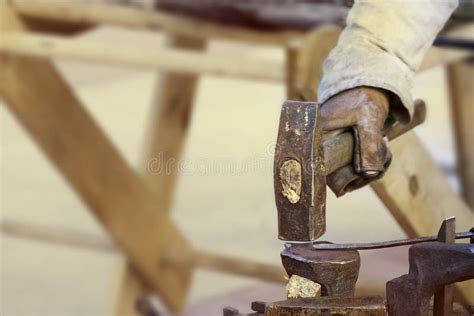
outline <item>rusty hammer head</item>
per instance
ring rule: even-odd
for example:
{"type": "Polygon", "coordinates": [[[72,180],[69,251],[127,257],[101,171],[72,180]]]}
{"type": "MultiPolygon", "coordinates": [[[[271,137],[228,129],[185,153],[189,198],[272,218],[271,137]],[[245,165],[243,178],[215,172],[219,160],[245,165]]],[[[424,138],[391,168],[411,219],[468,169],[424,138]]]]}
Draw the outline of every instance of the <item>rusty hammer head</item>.
{"type": "MultiPolygon", "coordinates": [[[[345,187],[354,181],[358,181],[358,176],[353,170],[351,163],[353,159],[354,139],[353,134],[349,131],[341,133],[323,141],[323,132],[321,128],[321,118],[319,114],[319,104],[314,102],[286,101],[283,105],[281,113],[277,142],[274,160],[274,183],[275,197],[278,214],[279,239],[290,241],[314,241],[325,233],[326,178],[339,187],[345,187]]],[[[425,115],[425,106],[423,101],[415,102],[415,111],[410,123],[394,125],[382,132],[390,139],[401,135],[424,121],[425,115]]]]}
{"type": "Polygon", "coordinates": [[[274,161],[274,183],[275,197],[278,214],[279,239],[290,241],[313,241],[325,233],[325,218],[326,184],[325,178],[324,155],[322,148],[322,133],[319,122],[319,104],[312,102],[286,101],[283,105],[280,118],[280,122],[274,161]]]}

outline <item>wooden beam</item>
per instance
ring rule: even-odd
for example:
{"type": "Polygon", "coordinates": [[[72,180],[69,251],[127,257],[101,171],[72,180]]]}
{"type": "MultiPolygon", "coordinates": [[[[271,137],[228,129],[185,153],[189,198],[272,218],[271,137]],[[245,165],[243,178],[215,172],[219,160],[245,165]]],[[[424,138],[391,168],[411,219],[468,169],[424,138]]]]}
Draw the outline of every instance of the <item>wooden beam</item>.
{"type": "Polygon", "coordinates": [[[164,260],[169,262],[169,264],[174,265],[178,264],[193,266],[210,270],[215,271],[248,277],[260,280],[286,284],[287,280],[285,278],[287,274],[282,266],[278,266],[271,264],[260,263],[250,260],[217,254],[212,252],[208,252],[200,250],[196,250],[188,253],[173,251],[167,252],[164,257],[164,260]]]}
{"type": "MultiPolygon", "coordinates": [[[[0,55],[0,94],[4,99],[12,112],[47,156],[59,170],[130,259],[145,282],[158,291],[166,304],[173,310],[181,309],[185,301],[189,275],[173,266],[160,266],[162,248],[171,246],[160,235],[168,236],[168,240],[175,240],[172,246],[187,252],[191,247],[168,217],[155,210],[159,203],[153,191],[148,188],[143,181],[127,164],[87,112],[83,108],[77,98],[54,67],[47,59],[39,58],[0,55]]],[[[0,30],[24,30],[24,25],[17,19],[4,0],[0,1],[0,30]]]]}
{"type": "Polygon", "coordinates": [[[122,46],[84,39],[69,39],[57,36],[33,34],[28,34],[17,32],[8,32],[3,34],[0,40],[0,52],[24,56],[55,58],[62,58],[131,66],[149,68],[180,73],[195,74],[204,74],[217,76],[280,82],[284,80],[284,73],[283,66],[279,63],[257,58],[209,53],[205,54],[182,49],[170,48],[155,49],[151,51],[144,48],[129,46],[122,46]]]}
{"type": "Polygon", "coordinates": [[[457,160],[457,171],[460,181],[462,194],[467,204],[474,210],[474,137],[473,130],[474,108],[474,64],[472,60],[451,65],[447,69],[447,78],[450,92],[451,102],[451,109],[457,160]]]}
{"type": "MultiPolygon", "coordinates": [[[[199,250],[194,250],[190,252],[182,251],[179,249],[169,249],[163,253],[161,265],[177,265],[183,270],[188,270],[194,268],[199,268],[213,271],[217,271],[228,274],[254,278],[266,281],[282,283],[286,282],[285,278],[286,274],[284,270],[281,266],[273,265],[235,257],[227,256],[207,251],[199,250]]],[[[119,250],[110,240],[78,231],[68,230],[56,228],[29,223],[7,220],[3,220],[0,224],[0,230],[2,234],[16,238],[20,238],[39,242],[43,242],[69,247],[91,251],[99,251],[105,253],[118,254],[119,250]]],[[[135,302],[136,294],[143,293],[145,296],[150,291],[141,292],[139,291],[145,287],[138,273],[132,269],[126,279],[129,286],[125,287],[124,293],[133,294],[128,301],[135,302]]],[[[129,315],[123,312],[126,310],[129,311],[133,309],[133,303],[126,306],[126,309],[121,309],[122,315],[129,315]]]]}
{"type": "MultiPolygon", "coordinates": [[[[474,214],[450,186],[447,178],[433,160],[423,144],[414,132],[410,132],[391,142],[391,150],[393,154],[393,161],[385,176],[371,185],[373,189],[406,233],[411,237],[430,235],[436,235],[442,220],[455,215],[457,230],[462,231],[469,230],[474,222],[474,214]]],[[[474,281],[458,284],[458,288],[462,294],[462,299],[466,301],[469,299],[470,304],[474,304],[472,293],[474,293],[474,281]]]]}
{"type": "Polygon", "coordinates": [[[289,45],[286,51],[287,77],[286,83],[287,87],[287,97],[292,100],[317,101],[317,89],[323,73],[322,69],[324,61],[327,57],[332,49],[336,46],[341,31],[341,27],[331,26],[323,26],[316,28],[304,36],[301,40],[295,41],[289,45]]]}
{"type": "MultiPolygon", "coordinates": [[[[156,209],[165,214],[169,213],[174,195],[175,188],[178,175],[177,164],[181,157],[190,123],[192,112],[192,108],[198,80],[196,75],[172,73],[164,73],[157,80],[151,114],[149,146],[144,164],[144,179],[150,188],[154,190],[157,197],[160,202],[156,209]]],[[[117,315],[130,315],[137,299],[147,295],[151,290],[137,278],[136,270],[126,262],[122,276],[122,281],[115,309],[117,315]]],[[[200,51],[205,50],[206,42],[202,39],[179,37],[174,36],[168,40],[167,47],[200,51]]],[[[192,269],[192,266],[186,265],[182,269],[192,269]]]]}
{"type": "Polygon", "coordinates": [[[67,22],[76,24],[81,23],[94,25],[105,24],[147,30],[160,30],[169,34],[195,38],[213,38],[247,42],[260,45],[264,44],[284,46],[290,41],[301,36],[302,32],[288,31],[256,31],[240,27],[230,26],[205,21],[195,18],[175,15],[158,11],[149,11],[141,9],[117,5],[94,3],[86,3],[78,1],[50,0],[10,0],[11,4],[17,13],[25,17],[46,19],[54,21],[67,22]]]}
{"type": "MultiPolygon", "coordinates": [[[[31,56],[68,58],[138,67],[154,68],[167,71],[190,73],[199,73],[217,76],[226,76],[250,79],[281,82],[285,80],[284,66],[279,63],[257,58],[243,57],[236,58],[228,55],[216,54],[204,54],[174,49],[163,49],[150,52],[143,49],[129,46],[125,47],[110,45],[91,40],[77,39],[66,39],[58,36],[34,34],[4,34],[0,43],[0,50],[13,53],[31,56]]],[[[471,52],[464,50],[432,47],[426,56],[420,68],[421,71],[437,66],[456,62],[470,56],[471,52]]],[[[337,33],[328,30],[337,30],[337,27],[318,28],[329,32],[318,31],[318,36],[322,36],[322,40],[317,43],[315,51],[320,52],[324,50],[322,46],[329,47],[335,46],[335,41],[329,37],[337,33]]],[[[474,23],[452,31],[453,36],[465,36],[474,32],[474,23]]],[[[301,43],[309,43],[300,36],[301,43]]],[[[310,73],[303,69],[300,73],[310,73]]],[[[315,69],[316,74],[320,73],[315,69]]],[[[310,51],[309,47],[306,51],[310,51]]]]}
{"type": "Polygon", "coordinates": [[[55,244],[68,247],[81,249],[91,251],[95,251],[113,253],[118,253],[118,249],[111,240],[90,234],[71,230],[69,229],[64,229],[17,221],[14,221],[3,218],[0,224],[0,230],[3,235],[35,241],[39,242],[55,244]]]}
{"type": "MultiPolygon", "coordinates": [[[[11,4],[20,15],[25,17],[87,25],[109,24],[123,27],[150,30],[161,30],[167,33],[190,37],[205,38],[214,38],[237,41],[241,41],[256,44],[276,45],[286,47],[290,42],[301,38],[305,34],[301,32],[287,31],[270,32],[254,31],[239,27],[226,26],[189,17],[182,17],[157,11],[153,12],[135,8],[99,3],[86,3],[58,0],[10,0],[11,4]]],[[[423,62],[420,71],[437,66],[457,61],[464,58],[470,54],[468,51],[437,48],[430,49],[423,62]]],[[[472,37],[474,26],[474,22],[449,31],[446,35],[466,37],[472,37]]]]}
{"type": "Polygon", "coordinates": [[[190,247],[167,216],[160,215],[155,209],[159,202],[151,191],[126,163],[84,110],[51,64],[44,60],[16,57],[0,57],[1,83],[0,92],[17,118],[90,208],[135,265],[144,279],[159,292],[172,309],[178,310],[184,303],[189,275],[183,274],[181,270],[177,271],[171,265],[166,269],[159,269],[161,249],[168,244],[160,235],[167,235],[169,239],[175,239],[174,246],[185,251],[190,247]]]}

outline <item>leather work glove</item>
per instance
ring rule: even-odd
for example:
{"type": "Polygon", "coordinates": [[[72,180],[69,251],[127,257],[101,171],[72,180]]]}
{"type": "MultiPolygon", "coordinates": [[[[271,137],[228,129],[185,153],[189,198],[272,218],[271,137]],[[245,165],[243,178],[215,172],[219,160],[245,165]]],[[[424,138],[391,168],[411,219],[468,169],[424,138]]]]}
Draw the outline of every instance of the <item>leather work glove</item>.
{"type": "Polygon", "coordinates": [[[382,89],[369,87],[357,87],[340,93],[332,97],[322,104],[321,110],[322,126],[324,133],[324,138],[328,139],[349,129],[354,132],[354,153],[353,164],[335,171],[327,177],[327,183],[334,193],[339,196],[359,188],[378,178],[382,177],[391,162],[391,154],[388,148],[388,141],[382,133],[389,114],[390,93],[382,89]]]}

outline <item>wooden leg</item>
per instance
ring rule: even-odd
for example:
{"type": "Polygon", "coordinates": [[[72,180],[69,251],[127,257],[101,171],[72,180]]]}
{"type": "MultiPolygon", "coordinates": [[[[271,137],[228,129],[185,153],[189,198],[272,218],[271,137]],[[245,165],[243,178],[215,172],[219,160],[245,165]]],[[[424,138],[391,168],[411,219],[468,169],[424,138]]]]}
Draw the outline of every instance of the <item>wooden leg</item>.
{"type": "Polygon", "coordinates": [[[447,78],[450,90],[452,114],[452,118],[457,154],[457,165],[458,175],[460,179],[462,195],[469,206],[474,210],[474,137],[473,133],[474,105],[474,61],[467,62],[461,62],[448,66],[447,71],[448,78],[447,78]]]}
{"type": "MultiPolygon", "coordinates": [[[[198,76],[189,74],[183,74],[167,73],[160,77],[157,82],[152,109],[149,146],[146,161],[145,178],[148,182],[150,187],[155,189],[160,198],[160,211],[167,213],[171,205],[178,173],[177,162],[181,157],[190,123],[194,98],[197,90],[198,76]],[[169,163],[166,169],[165,163],[174,161],[177,163],[169,163]]],[[[205,40],[180,37],[173,37],[170,42],[170,46],[176,48],[199,50],[205,49],[206,44],[205,40]]]]}
{"type": "MultiPolygon", "coordinates": [[[[464,231],[469,230],[474,222],[474,214],[458,195],[451,188],[446,177],[434,161],[414,132],[410,132],[395,140],[391,144],[391,150],[393,154],[393,161],[385,176],[371,185],[376,193],[407,234],[411,237],[436,234],[442,221],[447,217],[455,216],[458,231],[464,231]]],[[[460,298],[473,304],[474,282],[459,283],[458,290],[463,296],[460,298]]]]}
{"type": "Polygon", "coordinates": [[[164,298],[171,308],[179,309],[184,302],[189,275],[180,269],[176,271],[170,267],[170,271],[166,272],[159,268],[161,250],[166,247],[178,247],[184,251],[190,247],[167,216],[163,216],[155,211],[159,201],[153,193],[125,162],[80,104],[51,64],[44,60],[9,57],[0,57],[1,83],[0,92],[17,118],[78,193],[126,253],[140,272],[164,298]]]}
{"type": "MultiPolygon", "coordinates": [[[[152,108],[151,137],[145,165],[145,171],[144,178],[147,182],[149,187],[154,190],[156,197],[160,203],[157,207],[157,211],[167,214],[170,209],[175,189],[177,177],[177,164],[181,156],[190,122],[194,97],[198,80],[198,76],[192,75],[168,73],[159,77],[157,84],[152,108]]],[[[136,298],[150,293],[150,289],[141,282],[131,266],[125,264],[123,273],[122,282],[116,305],[116,315],[131,315],[136,298]]],[[[206,45],[204,40],[180,37],[172,37],[168,46],[176,48],[203,50],[206,45]]]]}
{"type": "MultiPolygon", "coordinates": [[[[156,211],[160,201],[141,178],[127,164],[87,112],[83,108],[79,101],[52,64],[46,59],[14,56],[10,55],[0,55],[0,93],[13,113],[48,157],[64,176],[130,259],[142,278],[154,289],[158,291],[164,302],[173,310],[181,309],[185,301],[191,271],[180,266],[160,265],[163,250],[168,247],[175,247],[183,251],[190,251],[190,246],[167,215],[156,211]]],[[[10,29],[18,31],[25,30],[25,26],[21,22],[9,8],[7,2],[0,0],[0,22],[2,31],[10,29]]]]}
{"type": "Polygon", "coordinates": [[[317,101],[317,89],[322,76],[322,69],[324,61],[332,49],[336,46],[341,31],[340,27],[328,26],[319,27],[305,35],[301,41],[294,42],[287,48],[286,63],[286,73],[287,97],[292,100],[317,101]]]}

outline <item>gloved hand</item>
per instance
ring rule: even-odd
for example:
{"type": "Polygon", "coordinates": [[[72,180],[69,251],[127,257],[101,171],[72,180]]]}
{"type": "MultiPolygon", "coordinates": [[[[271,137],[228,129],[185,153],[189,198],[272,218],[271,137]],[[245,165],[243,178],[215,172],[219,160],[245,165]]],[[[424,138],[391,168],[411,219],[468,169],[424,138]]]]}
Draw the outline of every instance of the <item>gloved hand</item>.
{"type": "Polygon", "coordinates": [[[391,156],[388,146],[388,141],[383,134],[383,129],[389,114],[389,92],[382,89],[369,87],[357,87],[340,93],[327,100],[321,107],[322,128],[325,133],[325,139],[330,138],[349,129],[353,130],[355,138],[353,166],[339,169],[328,177],[328,184],[338,196],[358,188],[383,175],[391,161],[391,156]]]}

